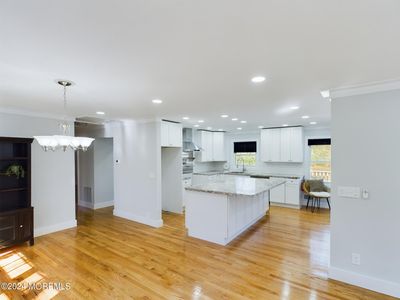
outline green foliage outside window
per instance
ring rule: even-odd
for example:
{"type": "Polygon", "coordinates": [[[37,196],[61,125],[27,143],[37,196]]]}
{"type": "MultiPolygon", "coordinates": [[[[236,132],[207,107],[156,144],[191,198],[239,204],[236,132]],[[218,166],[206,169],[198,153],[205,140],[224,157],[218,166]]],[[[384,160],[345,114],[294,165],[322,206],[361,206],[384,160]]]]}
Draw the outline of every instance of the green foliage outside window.
{"type": "Polygon", "coordinates": [[[235,153],[235,162],[237,166],[242,166],[244,162],[245,167],[246,166],[255,166],[256,164],[256,153],[254,152],[250,152],[252,153],[235,153]]]}
{"type": "Polygon", "coordinates": [[[328,182],[332,181],[331,180],[331,145],[315,145],[311,147],[311,158],[310,179],[323,179],[328,182]]]}

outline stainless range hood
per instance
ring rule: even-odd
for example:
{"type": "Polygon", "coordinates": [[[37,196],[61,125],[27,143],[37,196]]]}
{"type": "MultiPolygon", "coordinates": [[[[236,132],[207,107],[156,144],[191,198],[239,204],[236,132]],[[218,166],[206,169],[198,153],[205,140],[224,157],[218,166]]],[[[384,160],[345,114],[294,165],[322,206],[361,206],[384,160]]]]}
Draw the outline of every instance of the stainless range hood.
{"type": "Polygon", "coordinates": [[[193,130],[190,128],[183,128],[183,146],[182,151],[185,152],[201,151],[202,150],[201,147],[200,147],[193,142],[193,130]]]}

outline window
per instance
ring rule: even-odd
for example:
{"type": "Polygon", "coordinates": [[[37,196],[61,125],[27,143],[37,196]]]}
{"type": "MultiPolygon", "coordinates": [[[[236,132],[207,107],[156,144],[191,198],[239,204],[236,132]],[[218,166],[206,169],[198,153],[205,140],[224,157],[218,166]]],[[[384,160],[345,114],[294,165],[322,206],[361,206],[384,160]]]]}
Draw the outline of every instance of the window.
{"type": "Polygon", "coordinates": [[[310,179],[322,179],[327,182],[331,182],[331,150],[330,139],[318,139],[314,140],[309,140],[308,143],[310,147],[311,152],[310,175],[310,179]]]}
{"type": "Polygon", "coordinates": [[[255,141],[253,142],[234,142],[234,146],[235,164],[238,166],[255,166],[256,164],[256,143],[255,141]]]}

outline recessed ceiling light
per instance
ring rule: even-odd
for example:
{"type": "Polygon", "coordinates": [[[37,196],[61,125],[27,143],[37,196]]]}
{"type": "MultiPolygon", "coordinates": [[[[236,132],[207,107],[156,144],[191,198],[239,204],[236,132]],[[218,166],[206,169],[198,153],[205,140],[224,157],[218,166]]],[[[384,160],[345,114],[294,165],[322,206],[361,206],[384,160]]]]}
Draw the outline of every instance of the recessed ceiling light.
{"type": "Polygon", "coordinates": [[[228,115],[224,114],[221,115],[222,118],[225,118],[230,117],[228,115]]]}
{"type": "Polygon", "coordinates": [[[230,120],[235,121],[239,120],[237,119],[239,118],[233,118],[230,120]]]}
{"type": "Polygon", "coordinates": [[[265,81],[267,79],[263,76],[256,76],[254,77],[250,80],[254,83],[260,83],[265,81]]]}
{"type": "Polygon", "coordinates": [[[212,127],[207,127],[207,130],[212,130],[212,127]]]}
{"type": "Polygon", "coordinates": [[[282,127],[288,127],[290,125],[286,124],[283,124],[282,127]]]}
{"type": "Polygon", "coordinates": [[[316,125],[318,123],[314,121],[313,121],[308,124],[312,125],[316,125]]]}
{"type": "Polygon", "coordinates": [[[204,120],[199,120],[198,123],[204,123],[204,120]]]}
{"type": "Polygon", "coordinates": [[[189,117],[184,117],[181,119],[185,120],[189,120],[189,117]]]}
{"type": "Polygon", "coordinates": [[[240,127],[238,127],[237,130],[242,130],[242,128],[240,127]]]}
{"type": "Polygon", "coordinates": [[[161,104],[163,101],[160,99],[154,99],[151,101],[155,104],[161,104]]]}
{"type": "Polygon", "coordinates": [[[301,117],[303,118],[301,119],[309,119],[309,116],[305,115],[301,117]]]}
{"type": "Polygon", "coordinates": [[[248,122],[243,120],[241,121],[239,122],[243,124],[247,123],[248,122]]]}
{"type": "Polygon", "coordinates": [[[325,98],[330,98],[330,91],[328,90],[323,90],[321,91],[320,92],[322,97],[325,98]]]}
{"type": "Polygon", "coordinates": [[[218,131],[225,131],[222,129],[218,129],[218,131]]]}
{"type": "Polygon", "coordinates": [[[259,130],[260,129],[264,128],[264,126],[258,126],[259,130]]]}
{"type": "Polygon", "coordinates": [[[295,110],[299,109],[299,106],[291,106],[290,109],[295,110]]]}
{"type": "Polygon", "coordinates": [[[101,115],[105,115],[105,112],[99,111],[97,111],[96,114],[101,115]]]}
{"type": "Polygon", "coordinates": [[[200,127],[199,126],[198,124],[196,124],[192,126],[196,127],[200,127]]]}

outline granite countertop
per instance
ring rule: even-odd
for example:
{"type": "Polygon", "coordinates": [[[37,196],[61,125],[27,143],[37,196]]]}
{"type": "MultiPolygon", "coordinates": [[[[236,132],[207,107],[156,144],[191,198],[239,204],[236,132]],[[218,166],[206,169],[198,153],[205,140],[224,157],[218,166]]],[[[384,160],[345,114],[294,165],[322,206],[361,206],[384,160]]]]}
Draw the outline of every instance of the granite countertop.
{"type": "Polygon", "coordinates": [[[196,172],[192,174],[197,175],[203,175],[207,176],[218,175],[228,175],[245,176],[266,177],[273,177],[291,179],[301,179],[301,176],[292,174],[287,174],[267,173],[259,172],[255,171],[243,172],[221,171],[209,171],[207,172],[196,172]]]}
{"type": "Polygon", "coordinates": [[[253,178],[245,176],[222,176],[222,177],[212,181],[202,184],[191,186],[185,188],[186,190],[231,195],[235,195],[254,196],[258,194],[262,193],[286,182],[284,179],[261,179],[253,178]]]}

